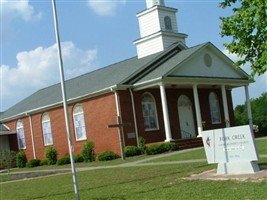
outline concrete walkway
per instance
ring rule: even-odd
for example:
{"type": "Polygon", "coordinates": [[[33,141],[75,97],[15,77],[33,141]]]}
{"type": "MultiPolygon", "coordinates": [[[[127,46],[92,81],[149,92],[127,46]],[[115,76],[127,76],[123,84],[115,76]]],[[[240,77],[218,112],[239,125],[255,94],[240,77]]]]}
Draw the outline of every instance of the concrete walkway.
{"type": "MultiPolygon", "coordinates": [[[[192,151],[203,149],[203,146],[198,148],[188,149],[184,150],[161,154],[152,156],[148,158],[143,159],[136,161],[122,163],[122,164],[106,166],[84,167],[76,167],[77,172],[81,171],[96,170],[100,169],[121,168],[130,167],[149,166],[172,165],[177,164],[192,163],[203,162],[207,162],[206,159],[201,159],[183,160],[177,161],[155,162],[151,162],[151,161],[159,159],[192,151]]],[[[263,166],[260,172],[257,172],[253,174],[231,175],[216,175],[216,169],[196,175],[192,175],[189,179],[209,179],[222,180],[235,179],[240,180],[253,179],[261,179],[267,177],[267,166],[263,166]]],[[[59,174],[66,173],[71,173],[71,168],[66,168],[64,169],[57,169],[47,170],[14,172],[10,172],[10,174],[32,174],[33,176],[25,177],[28,178],[37,177],[43,176],[59,174]],[[38,176],[38,172],[40,175],[38,176]]],[[[265,155],[259,155],[259,157],[267,157],[266,153],[265,155]]],[[[7,173],[0,172],[0,176],[7,173]]],[[[19,181],[18,179],[13,181],[19,181]]]]}

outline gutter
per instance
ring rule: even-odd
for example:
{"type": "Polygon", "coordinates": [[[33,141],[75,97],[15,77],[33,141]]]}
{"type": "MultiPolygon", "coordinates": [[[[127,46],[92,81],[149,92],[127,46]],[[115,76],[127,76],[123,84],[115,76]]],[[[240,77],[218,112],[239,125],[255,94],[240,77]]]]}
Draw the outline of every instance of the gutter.
{"type": "MultiPolygon", "coordinates": [[[[11,117],[2,118],[0,121],[3,122],[4,122],[17,119],[21,117],[25,116],[25,113],[29,114],[33,114],[48,110],[49,109],[57,108],[62,106],[63,102],[62,101],[60,102],[56,102],[56,103],[33,109],[24,111],[21,113],[15,115],[9,116],[11,117]]],[[[89,98],[90,98],[103,94],[109,93],[111,90],[111,88],[120,88],[119,86],[115,85],[110,87],[109,87],[92,93],[80,96],[73,98],[67,99],[68,103],[72,103],[89,98]]],[[[125,87],[121,87],[121,89],[126,89],[125,87]]]]}

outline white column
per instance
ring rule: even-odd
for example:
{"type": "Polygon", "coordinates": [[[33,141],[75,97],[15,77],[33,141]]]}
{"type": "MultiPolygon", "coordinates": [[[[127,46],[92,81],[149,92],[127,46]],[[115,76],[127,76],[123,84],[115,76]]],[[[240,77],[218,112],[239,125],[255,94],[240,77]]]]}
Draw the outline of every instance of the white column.
{"type": "Polygon", "coordinates": [[[252,132],[253,132],[253,121],[251,107],[249,94],[249,90],[247,84],[245,87],[246,100],[247,110],[249,124],[252,132]]]}
{"type": "Polygon", "coordinates": [[[194,101],[196,112],[197,121],[198,131],[198,136],[196,137],[202,137],[202,134],[201,133],[203,129],[202,127],[202,123],[201,112],[200,107],[198,94],[197,85],[193,85],[193,87],[194,101]]]}
{"type": "Polygon", "coordinates": [[[225,119],[225,123],[226,127],[230,127],[230,122],[229,113],[227,99],[225,85],[222,85],[221,88],[223,102],[223,106],[225,119]]]}
{"type": "Polygon", "coordinates": [[[171,134],[170,124],[169,117],[167,102],[165,89],[164,85],[160,85],[160,90],[162,105],[163,114],[165,130],[166,139],[165,142],[168,142],[173,140],[171,134]]]}

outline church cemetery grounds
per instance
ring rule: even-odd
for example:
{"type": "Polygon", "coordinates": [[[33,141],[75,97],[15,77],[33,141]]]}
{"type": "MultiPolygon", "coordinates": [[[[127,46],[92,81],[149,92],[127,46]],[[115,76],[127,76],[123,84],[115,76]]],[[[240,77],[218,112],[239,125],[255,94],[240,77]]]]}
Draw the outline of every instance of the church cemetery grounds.
{"type": "MultiPolygon", "coordinates": [[[[266,199],[267,195],[267,178],[260,180],[245,180],[241,181],[233,180],[192,180],[186,179],[193,174],[197,174],[208,170],[215,169],[217,165],[208,165],[205,159],[204,148],[198,148],[191,151],[182,151],[176,154],[165,154],[159,158],[144,155],[128,158],[124,161],[118,159],[113,161],[84,163],[80,163],[76,164],[77,169],[85,169],[85,167],[102,167],[97,169],[80,171],[77,172],[79,188],[80,199],[163,199],[260,199],[266,199]],[[190,160],[196,160],[196,162],[188,163],[181,162],[190,160]],[[143,163],[139,165],[130,165],[135,162],[143,163]],[[170,163],[180,161],[180,163],[170,163]]],[[[74,193],[71,173],[28,179],[20,180],[12,182],[5,182],[10,175],[1,175],[0,195],[0,199],[58,199],[74,199],[74,193]]],[[[256,139],[256,143],[260,157],[258,164],[263,167],[267,165],[267,138],[256,139]]],[[[33,171],[64,169],[71,166],[67,165],[65,166],[44,166],[40,167],[10,170],[13,172],[33,171]]]]}

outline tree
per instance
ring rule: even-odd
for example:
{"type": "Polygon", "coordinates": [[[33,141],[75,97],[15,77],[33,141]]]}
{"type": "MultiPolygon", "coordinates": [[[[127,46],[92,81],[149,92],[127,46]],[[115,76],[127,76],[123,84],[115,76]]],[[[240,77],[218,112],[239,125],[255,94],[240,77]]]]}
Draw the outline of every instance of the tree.
{"type": "MultiPolygon", "coordinates": [[[[253,119],[253,124],[258,125],[259,131],[261,133],[267,135],[267,92],[265,92],[259,97],[255,99],[250,99],[251,103],[253,119]]],[[[235,124],[238,125],[243,125],[248,124],[247,112],[247,108],[245,104],[236,106],[234,111],[235,119],[235,124]]]]}
{"type": "Polygon", "coordinates": [[[255,99],[252,99],[251,103],[253,118],[254,124],[258,125],[259,129],[260,132],[266,135],[267,135],[267,99],[267,92],[265,92],[259,97],[255,99]]]}
{"type": "Polygon", "coordinates": [[[228,7],[232,7],[233,15],[228,17],[221,17],[221,36],[232,36],[232,40],[229,44],[224,44],[230,53],[236,53],[241,59],[235,63],[239,66],[243,65],[248,62],[251,63],[251,75],[253,76],[257,74],[260,75],[264,74],[267,70],[267,4],[267,0],[224,0],[224,2],[220,3],[220,7],[224,9],[228,7]]]}

